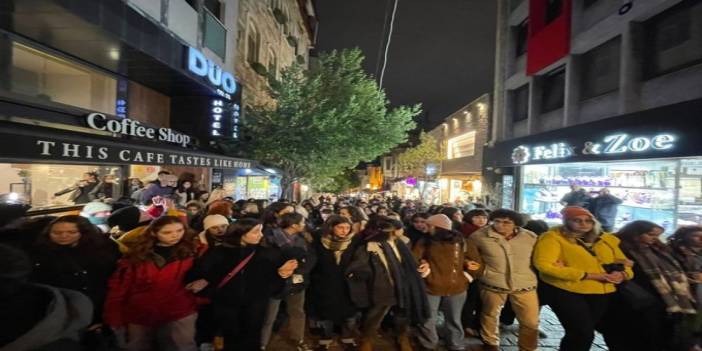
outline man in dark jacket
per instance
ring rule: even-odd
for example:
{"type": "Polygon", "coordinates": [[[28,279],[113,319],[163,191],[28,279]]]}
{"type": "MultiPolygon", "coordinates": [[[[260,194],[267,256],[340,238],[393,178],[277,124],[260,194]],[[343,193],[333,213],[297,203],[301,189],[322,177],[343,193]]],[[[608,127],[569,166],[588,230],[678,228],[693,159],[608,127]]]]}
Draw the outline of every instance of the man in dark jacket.
{"type": "Polygon", "coordinates": [[[564,206],[576,206],[588,209],[589,203],[591,199],[590,195],[579,185],[571,184],[571,192],[567,193],[559,202],[564,206]]]}
{"type": "Polygon", "coordinates": [[[591,200],[590,201],[590,210],[601,224],[604,231],[611,233],[614,228],[618,207],[622,202],[622,200],[611,194],[607,188],[604,188],[600,190],[599,196],[591,200]]]}

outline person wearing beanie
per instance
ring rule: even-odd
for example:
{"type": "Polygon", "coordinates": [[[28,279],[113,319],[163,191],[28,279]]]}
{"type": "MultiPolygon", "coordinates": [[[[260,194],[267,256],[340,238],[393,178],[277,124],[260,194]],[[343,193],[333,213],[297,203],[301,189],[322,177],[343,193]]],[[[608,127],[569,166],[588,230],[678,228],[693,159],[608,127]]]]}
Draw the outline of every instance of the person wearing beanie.
{"type": "Polygon", "coordinates": [[[480,335],[487,350],[499,350],[499,319],[502,306],[509,300],[514,308],[519,324],[518,346],[521,351],[538,350],[539,303],[537,293],[537,277],[531,266],[532,252],[537,239],[535,234],[522,228],[524,218],[518,213],[508,209],[498,209],[490,213],[489,217],[491,224],[476,231],[467,240],[468,256],[482,266],[481,274],[478,279],[481,286],[480,294],[482,305],[480,317],[480,335]]]}
{"type": "Polygon", "coordinates": [[[99,201],[92,201],[85,205],[82,210],[80,214],[83,217],[87,218],[92,224],[96,226],[104,233],[109,232],[110,228],[107,224],[107,220],[111,214],[112,209],[112,205],[99,201]]]}
{"type": "Polygon", "coordinates": [[[200,252],[204,252],[209,248],[221,245],[224,241],[224,235],[229,225],[229,221],[225,216],[219,214],[209,215],[204,218],[203,223],[204,230],[198,235],[199,244],[205,249],[201,249],[200,252]]]}
{"type": "Polygon", "coordinates": [[[89,324],[93,313],[90,300],[78,291],[53,287],[46,285],[29,283],[28,279],[32,271],[32,262],[24,252],[14,247],[0,244],[0,310],[2,314],[0,318],[0,350],[7,351],[42,350],[51,351],[78,351],[83,349],[79,341],[79,335],[89,324]]]}
{"type": "Polygon", "coordinates": [[[595,327],[601,325],[609,302],[618,284],[633,277],[632,261],[628,260],[620,248],[620,239],[610,233],[603,233],[599,223],[590,211],[582,207],[568,206],[562,210],[563,224],[553,228],[540,236],[534,250],[533,265],[538,271],[543,284],[540,289],[542,300],[551,307],[565,329],[565,333],[560,345],[561,350],[585,351],[590,349],[595,335],[595,327]]]}
{"type": "Polygon", "coordinates": [[[461,318],[461,312],[466,299],[466,291],[471,279],[468,271],[475,274],[480,267],[478,263],[469,259],[462,233],[452,230],[454,223],[446,214],[438,214],[429,217],[426,221],[428,234],[418,240],[413,249],[413,254],[420,264],[420,269],[424,270],[423,277],[425,281],[431,314],[430,318],[420,326],[418,338],[423,349],[433,350],[438,347],[439,337],[437,333],[436,323],[440,306],[445,317],[448,334],[446,345],[448,350],[464,350],[465,346],[463,342],[464,334],[461,318]]]}

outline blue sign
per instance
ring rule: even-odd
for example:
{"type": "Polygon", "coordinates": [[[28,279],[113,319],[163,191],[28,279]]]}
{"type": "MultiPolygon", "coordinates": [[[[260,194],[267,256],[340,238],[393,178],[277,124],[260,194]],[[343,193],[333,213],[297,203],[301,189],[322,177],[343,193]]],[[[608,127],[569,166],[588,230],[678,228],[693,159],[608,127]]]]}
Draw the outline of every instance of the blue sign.
{"type": "Polygon", "coordinates": [[[189,47],[188,56],[188,70],[193,73],[201,77],[207,77],[208,81],[217,88],[221,88],[226,94],[234,94],[238,88],[233,74],[222,70],[222,68],[209,59],[201,52],[193,47],[189,47]]]}

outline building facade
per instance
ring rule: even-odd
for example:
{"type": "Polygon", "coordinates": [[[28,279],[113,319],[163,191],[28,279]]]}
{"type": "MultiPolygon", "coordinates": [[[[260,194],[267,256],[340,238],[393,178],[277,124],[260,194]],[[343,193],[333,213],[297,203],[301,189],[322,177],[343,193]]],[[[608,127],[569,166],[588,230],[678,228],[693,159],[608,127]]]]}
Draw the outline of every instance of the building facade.
{"type": "Polygon", "coordinates": [[[312,0],[240,0],[237,24],[238,32],[238,47],[236,59],[236,73],[244,88],[243,99],[248,106],[274,103],[267,92],[267,73],[278,78],[283,69],[295,63],[307,67],[309,63],[309,55],[316,41],[317,25],[315,9],[312,0]]]}
{"type": "Polygon", "coordinates": [[[36,1],[3,1],[0,5],[0,176],[0,193],[11,192],[27,195],[35,211],[61,211],[78,204],[66,195],[56,195],[61,189],[75,187],[86,172],[97,172],[99,177],[113,183],[110,198],[128,195],[128,179],[153,180],[161,169],[177,174],[190,173],[204,190],[227,186],[220,175],[226,170],[243,175],[261,171],[255,161],[224,156],[216,146],[218,141],[238,140],[238,126],[241,101],[241,86],[233,73],[236,56],[237,20],[239,5],[237,0],[146,0],[76,1],[40,0],[36,1]]]}
{"type": "Polygon", "coordinates": [[[510,207],[554,223],[560,220],[560,201],[571,185],[583,186],[594,198],[602,187],[624,201],[618,208],[615,229],[633,220],[646,219],[662,224],[669,232],[680,225],[700,223],[702,216],[702,144],[698,136],[700,132],[699,116],[702,111],[702,2],[686,0],[655,1],[651,0],[621,1],[588,0],[499,0],[497,60],[494,97],[493,128],[485,160],[485,170],[503,207],[510,207]]]}

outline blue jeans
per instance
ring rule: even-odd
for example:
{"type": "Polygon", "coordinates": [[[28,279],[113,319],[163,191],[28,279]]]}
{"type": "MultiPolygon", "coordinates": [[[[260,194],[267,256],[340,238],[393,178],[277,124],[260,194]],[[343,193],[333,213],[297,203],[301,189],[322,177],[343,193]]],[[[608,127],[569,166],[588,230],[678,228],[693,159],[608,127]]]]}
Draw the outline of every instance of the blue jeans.
{"type": "Polygon", "coordinates": [[[440,296],[428,295],[428,300],[431,311],[431,315],[429,319],[419,327],[419,332],[418,339],[423,347],[429,349],[436,349],[439,341],[436,325],[439,308],[443,306],[442,311],[445,317],[445,323],[448,334],[448,340],[446,340],[446,345],[448,350],[465,350],[464,333],[461,318],[462,309],[466,299],[466,291],[462,293],[450,296],[440,296]]]}

